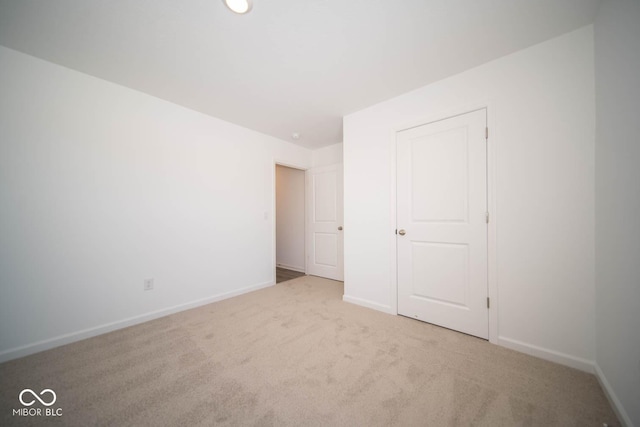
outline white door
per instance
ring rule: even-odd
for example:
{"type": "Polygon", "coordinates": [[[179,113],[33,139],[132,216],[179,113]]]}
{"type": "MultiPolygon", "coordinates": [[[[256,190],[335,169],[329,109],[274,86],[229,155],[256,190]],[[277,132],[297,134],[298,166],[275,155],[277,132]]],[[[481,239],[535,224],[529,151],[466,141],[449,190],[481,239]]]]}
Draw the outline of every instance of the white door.
{"type": "Polygon", "coordinates": [[[399,132],[397,136],[397,209],[398,313],[407,316],[487,339],[488,335],[488,312],[487,201],[486,110],[483,109],[399,132]]]}
{"type": "Polygon", "coordinates": [[[344,279],[343,266],[343,231],[342,164],[311,169],[307,171],[308,218],[307,259],[307,274],[318,276],[341,281],[344,279]]]}

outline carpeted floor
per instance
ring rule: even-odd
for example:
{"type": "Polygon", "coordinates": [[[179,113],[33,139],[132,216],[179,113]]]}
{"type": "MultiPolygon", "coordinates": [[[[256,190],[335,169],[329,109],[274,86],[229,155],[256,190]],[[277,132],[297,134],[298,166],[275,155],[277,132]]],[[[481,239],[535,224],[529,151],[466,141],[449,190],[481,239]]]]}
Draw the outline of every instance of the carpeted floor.
{"type": "MultiPolygon", "coordinates": [[[[307,276],[258,291],[6,363],[0,365],[0,425],[55,424],[73,426],[109,425],[118,426],[268,425],[316,426],[586,426],[619,425],[594,376],[515,352],[475,338],[399,316],[393,316],[342,302],[343,283],[307,276]],[[24,387],[39,391],[49,388],[55,391],[58,399],[52,408],[60,408],[63,416],[54,418],[12,416],[12,409],[21,407],[17,396],[24,387]]],[[[33,408],[42,407],[37,401],[33,408]]]]}

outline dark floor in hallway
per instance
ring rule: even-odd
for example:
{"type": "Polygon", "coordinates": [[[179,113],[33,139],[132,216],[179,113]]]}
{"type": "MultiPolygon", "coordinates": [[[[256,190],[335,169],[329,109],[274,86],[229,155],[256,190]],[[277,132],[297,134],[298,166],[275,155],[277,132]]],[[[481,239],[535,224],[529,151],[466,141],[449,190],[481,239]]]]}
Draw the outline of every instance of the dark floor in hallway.
{"type": "Polygon", "coordinates": [[[305,273],[300,272],[286,269],[277,266],[276,271],[276,283],[280,283],[281,282],[286,281],[297,278],[298,277],[305,276],[305,273]]]}

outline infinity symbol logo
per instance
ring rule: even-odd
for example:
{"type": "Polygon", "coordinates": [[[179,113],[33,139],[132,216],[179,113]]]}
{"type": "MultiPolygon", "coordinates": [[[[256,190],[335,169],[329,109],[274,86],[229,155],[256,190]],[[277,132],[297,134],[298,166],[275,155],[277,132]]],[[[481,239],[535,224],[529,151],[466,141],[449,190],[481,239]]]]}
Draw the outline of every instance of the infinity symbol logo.
{"type": "Polygon", "coordinates": [[[53,405],[56,402],[57,398],[56,394],[53,390],[49,389],[44,389],[40,394],[40,396],[30,389],[25,389],[20,393],[19,398],[20,402],[25,406],[30,406],[34,404],[36,398],[41,404],[48,407],[53,405]],[[49,392],[53,397],[52,402],[47,403],[39,397],[49,392]],[[23,395],[27,392],[31,394],[35,399],[28,402],[23,401],[23,395]]]}

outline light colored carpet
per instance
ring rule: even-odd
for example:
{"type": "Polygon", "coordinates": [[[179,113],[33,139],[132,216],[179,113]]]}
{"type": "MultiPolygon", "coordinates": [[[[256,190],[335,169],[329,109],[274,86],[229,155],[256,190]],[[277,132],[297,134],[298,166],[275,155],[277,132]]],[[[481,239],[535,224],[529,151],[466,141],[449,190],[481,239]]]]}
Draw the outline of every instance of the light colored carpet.
{"type": "Polygon", "coordinates": [[[515,352],[475,338],[399,316],[393,316],[342,302],[343,283],[307,276],[258,291],[6,363],[0,365],[0,425],[55,424],[74,426],[182,425],[403,426],[586,426],[619,425],[594,376],[515,352]],[[12,408],[19,408],[18,393],[27,387],[37,391],[52,388],[57,394],[63,417],[52,419],[12,417],[12,408]]]}

